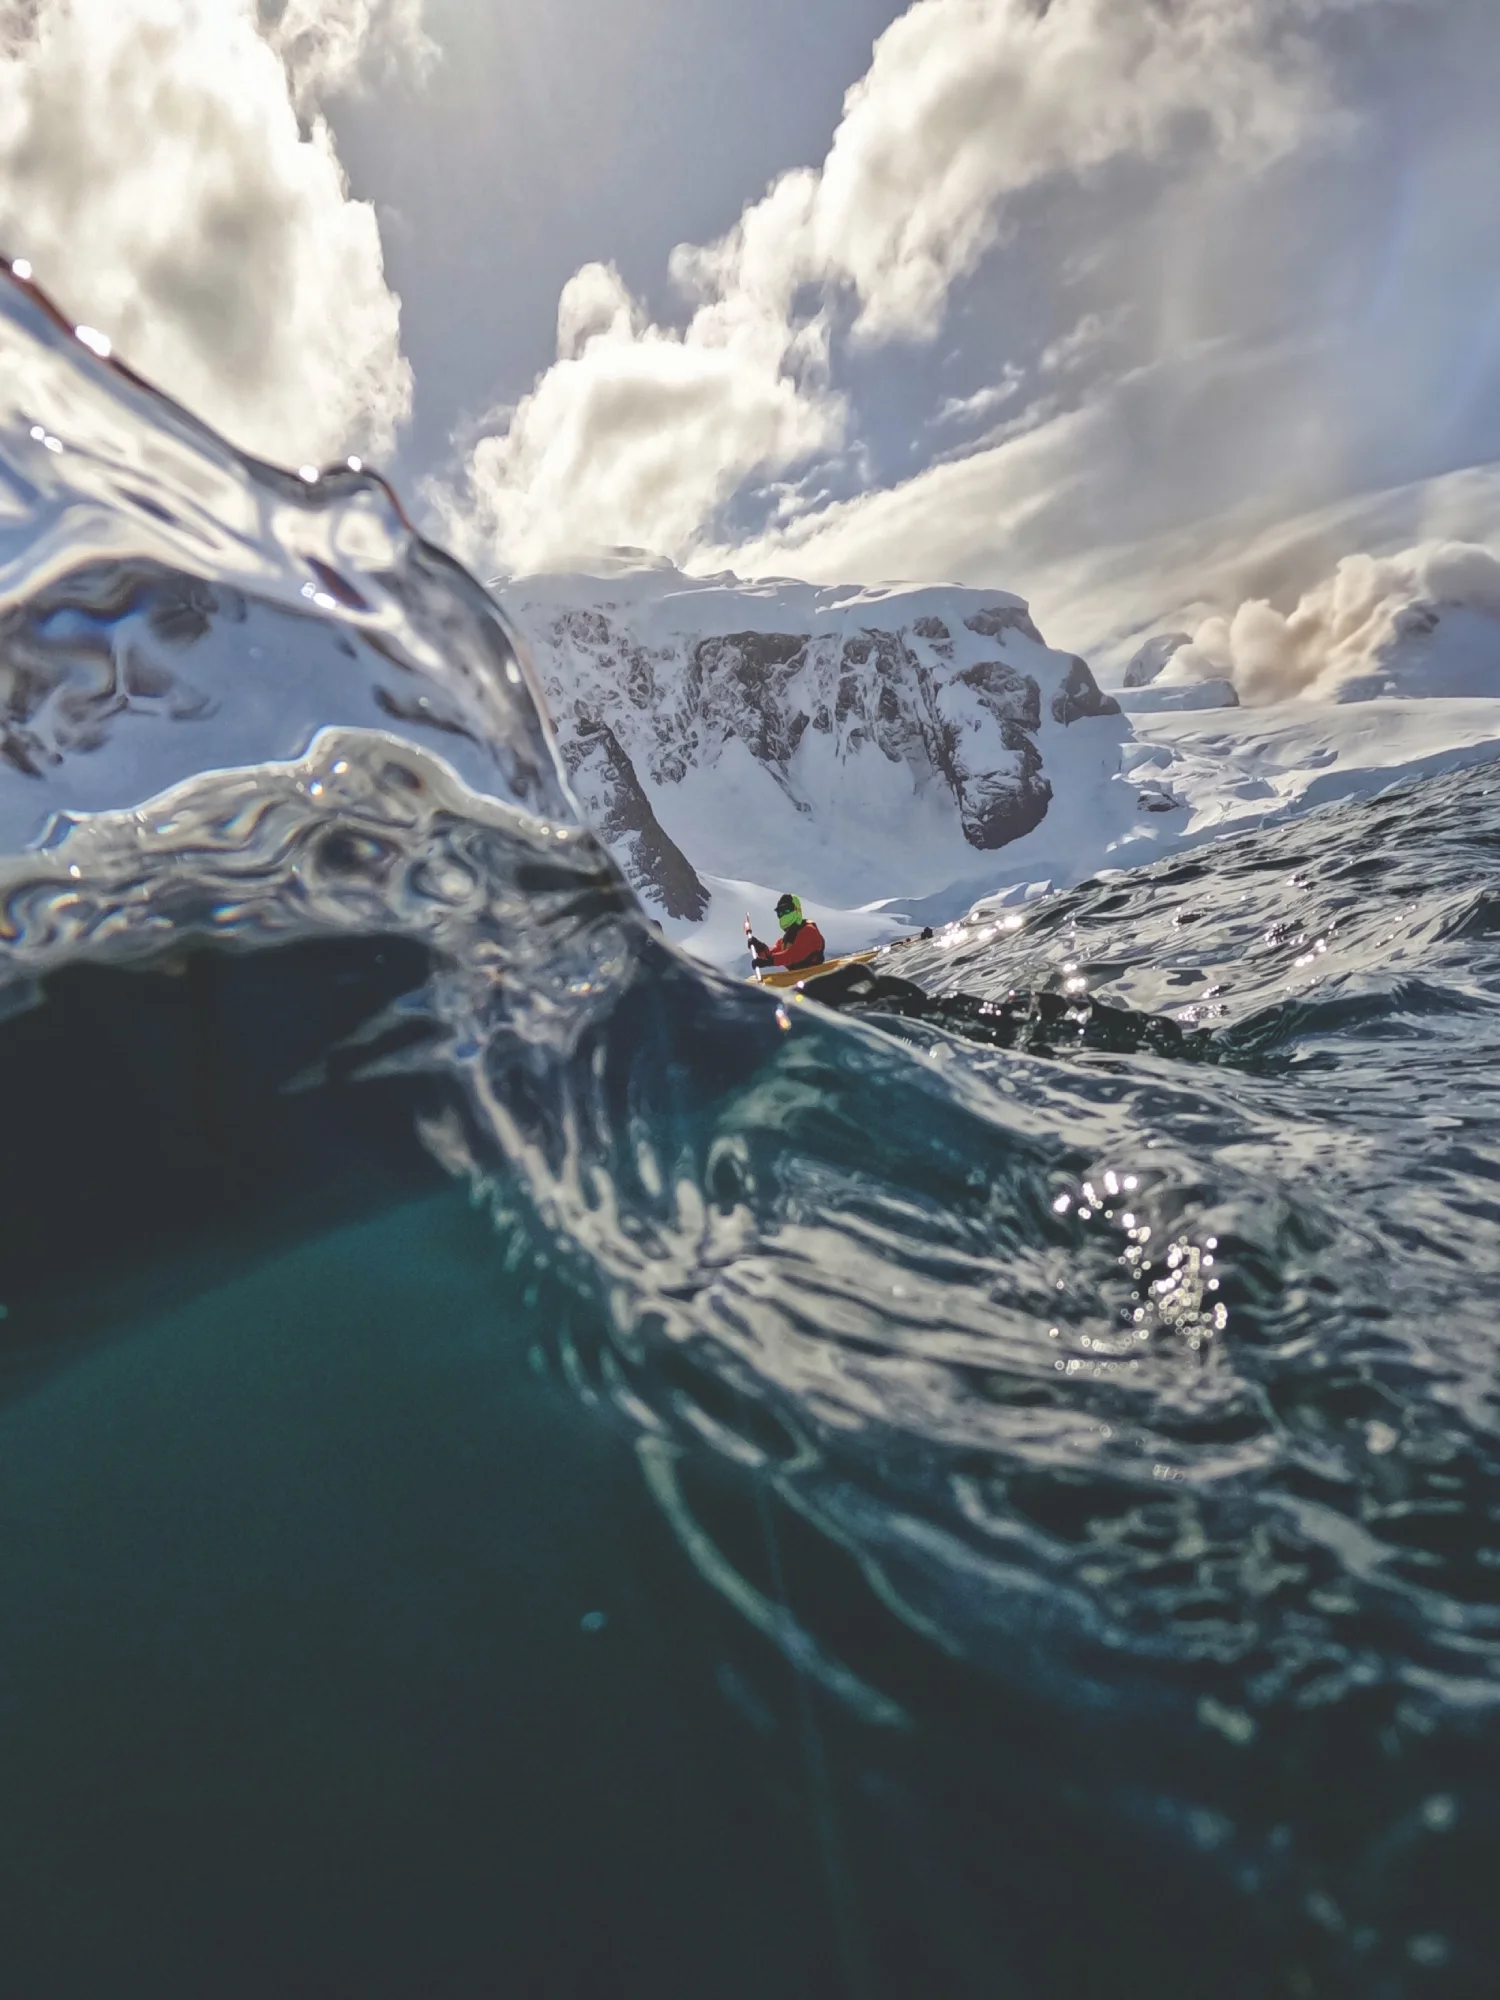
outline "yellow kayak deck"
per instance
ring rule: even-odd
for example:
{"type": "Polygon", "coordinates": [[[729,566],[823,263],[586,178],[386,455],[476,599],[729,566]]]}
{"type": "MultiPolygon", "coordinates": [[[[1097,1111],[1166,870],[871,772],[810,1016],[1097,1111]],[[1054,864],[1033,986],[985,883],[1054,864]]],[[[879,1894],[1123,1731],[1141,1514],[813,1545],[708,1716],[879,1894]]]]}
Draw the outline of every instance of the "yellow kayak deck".
{"type": "Polygon", "coordinates": [[[786,970],[774,969],[751,974],[751,982],[775,989],[789,989],[815,981],[823,975],[844,966],[869,963],[877,954],[872,950],[826,961],[813,967],[786,970]]]}

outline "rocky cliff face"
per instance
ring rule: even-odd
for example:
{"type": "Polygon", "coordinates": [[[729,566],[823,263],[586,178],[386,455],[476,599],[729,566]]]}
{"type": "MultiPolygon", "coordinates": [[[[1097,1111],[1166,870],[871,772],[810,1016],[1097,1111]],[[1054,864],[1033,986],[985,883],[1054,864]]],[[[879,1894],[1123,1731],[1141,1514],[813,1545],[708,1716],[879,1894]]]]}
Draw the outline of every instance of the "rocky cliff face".
{"type": "Polygon", "coordinates": [[[961,846],[975,864],[1040,828],[1054,802],[1049,739],[1120,715],[1082,660],[1047,649],[1024,604],[1003,594],[970,592],[838,593],[799,585],[696,584],[669,571],[606,579],[538,578],[508,587],[501,600],[532,650],[580,801],[642,895],[669,917],[697,922],[709,904],[704,874],[766,880],[800,866],[804,882],[840,817],[842,834],[894,855],[961,846]]]}

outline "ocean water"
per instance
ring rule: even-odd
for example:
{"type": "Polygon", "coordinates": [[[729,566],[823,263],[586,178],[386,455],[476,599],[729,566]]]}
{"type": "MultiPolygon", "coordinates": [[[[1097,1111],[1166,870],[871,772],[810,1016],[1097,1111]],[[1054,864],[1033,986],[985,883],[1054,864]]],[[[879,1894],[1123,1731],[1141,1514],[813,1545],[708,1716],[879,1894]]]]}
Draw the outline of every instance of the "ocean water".
{"type": "Polygon", "coordinates": [[[525,664],[479,586],[414,535],[389,491],[357,467],[299,479],[253,464],[75,340],[34,292],[0,296],[0,1102],[0,1935],[9,1989],[28,1996],[792,1996],[1229,2000],[1491,1995],[1500,1988],[1500,1186],[1500,779],[1470,772],[990,915],[886,955],[835,1011],[694,967],[659,941],[567,798],[525,664]]]}

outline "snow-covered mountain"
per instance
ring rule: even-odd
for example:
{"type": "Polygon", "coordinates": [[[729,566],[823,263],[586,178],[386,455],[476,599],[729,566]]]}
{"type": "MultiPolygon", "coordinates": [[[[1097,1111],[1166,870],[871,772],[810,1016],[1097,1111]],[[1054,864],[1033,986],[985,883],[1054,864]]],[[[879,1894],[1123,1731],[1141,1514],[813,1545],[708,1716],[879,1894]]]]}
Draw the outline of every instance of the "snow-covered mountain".
{"type": "Polygon", "coordinates": [[[692,579],[668,568],[639,568],[607,577],[542,576],[501,587],[500,601],[533,652],[579,801],[646,902],[676,930],[708,924],[737,938],[744,910],[789,887],[832,926],[834,948],[860,943],[901,922],[950,916],[1004,883],[1066,878],[1097,862],[1138,811],[1133,794],[1113,785],[1129,726],[1081,659],[1048,647],[1021,599],[997,591],[817,588],[803,583],[692,579]]]}
{"type": "Polygon", "coordinates": [[[1230,628],[1211,646],[1174,632],[1143,648],[1116,700],[1076,656],[1048,647],[1020,599],[995,590],[842,588],[689,576],[634,559],[596,573],[520,578],[496,592],[535,660],[578,799],[650,909],[694,952],[727,964],[741,960],[746,909],[766,935],[779,891],[797,891],[839,953],[919,924],[945,922],[984,898],[1013,898],[1114,868],[1419,775],[1500,755],[1500,658],[1490,604],[1402,600],[1342,676],[1309,662],[1308,686],[1269,702],[1239,676],[1230,628]]]}

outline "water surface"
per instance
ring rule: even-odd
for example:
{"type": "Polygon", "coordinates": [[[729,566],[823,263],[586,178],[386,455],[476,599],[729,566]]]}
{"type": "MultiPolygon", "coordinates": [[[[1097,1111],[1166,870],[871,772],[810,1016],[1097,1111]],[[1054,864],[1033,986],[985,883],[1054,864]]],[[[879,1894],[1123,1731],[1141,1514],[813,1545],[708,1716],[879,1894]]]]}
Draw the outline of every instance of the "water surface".
{"type": "Polygon", "coordinates": [[[1500,1551],[1496,1370],[1500,788],[1480,770],[971,921],[885,957],[838,1011],[706,973],[657,939],[568,798],[524,662],[479,586],[417,538],[380,482],[347,467],[309,483],[254,465],[73,341],[28,290],[3,300],[0,749],[0,1081],[9,1121],[0,1216],[1,1903],[19,1990],[40,1993],[1113,1995],[1484,1996],[1495,1991],[1500,1551]]]}

